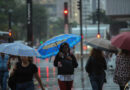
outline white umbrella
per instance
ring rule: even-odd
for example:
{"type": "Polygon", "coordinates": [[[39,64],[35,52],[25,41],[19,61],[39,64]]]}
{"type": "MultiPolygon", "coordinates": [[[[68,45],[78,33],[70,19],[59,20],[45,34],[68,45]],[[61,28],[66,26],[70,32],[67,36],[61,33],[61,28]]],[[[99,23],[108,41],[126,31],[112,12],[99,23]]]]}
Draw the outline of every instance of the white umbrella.
{"type": "Polygon", "coordinates": [[[0,44],[0,53],[2,53],[4,49],[9,43],[4,43],[0,44]]]}
{"type": "Polygon", "coordinates": [[[8,44],[7,46],[5,46],[3,51],[1,52],[8,54],[22,56],[39,56],[39,53],[34,49],[21,43],[12,43],[8,44]]]}
{"type": "Polygon", "coordinates": [[[102,38],[91,38],[87,40],[86,43],[88,45],[92,46],[94,48],[103,50],[112,52],[116,52],[118,50],[113,46],[112,46],[110,41],[102,38]]]}

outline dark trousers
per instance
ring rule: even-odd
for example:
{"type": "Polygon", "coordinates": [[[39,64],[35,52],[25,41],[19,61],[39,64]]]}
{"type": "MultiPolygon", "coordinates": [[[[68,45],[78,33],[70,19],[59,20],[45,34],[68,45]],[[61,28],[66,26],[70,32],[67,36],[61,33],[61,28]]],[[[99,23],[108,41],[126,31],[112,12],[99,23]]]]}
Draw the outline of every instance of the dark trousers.
{"type": "Polygon", "coordinates": [[[60,81],[58,78],[58,82],[60,90],[71,90],[71,89],[73,85],[73,81],[60,81]]]}
{"type": "Polygon", "coordinates": [[[120,90],[125,90],[125,86],[120,86],[120,90]]]}
{"type": "Polygon", "coordinates": [[[92,86],[92,90],[102,90],[103,85],[105,77],[104,74],[102,75],[90,75],[90,81],[92,86]]]}
{"type": "Polygon", "coordinates": [[[34,85],[33,81],[29,81],[31,82],[20,83],[22,84],[16,84],[16,90],[34,90],[34,85]]]}

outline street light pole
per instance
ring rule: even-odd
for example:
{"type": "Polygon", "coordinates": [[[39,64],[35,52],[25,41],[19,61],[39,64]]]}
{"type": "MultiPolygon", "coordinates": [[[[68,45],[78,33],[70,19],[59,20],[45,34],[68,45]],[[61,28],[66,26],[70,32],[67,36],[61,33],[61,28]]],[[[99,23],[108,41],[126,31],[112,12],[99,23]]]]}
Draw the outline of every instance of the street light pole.
{"type": "Polygon", "coordinates": [[[98,9],[97,14],[98,12],[97,18],[98,16],[98,34],[100,34],[100,0],[98,0],[98,9]]]}
{"type": "Polygon", "coordinates": [[[81,45],[81,69],[83,72],[83,37],[82,24],[82,0],[78,1],[80,2],[80,30],[81,40],[80,44],[81,43],[80,47],[81,45]]]}
{"type": "Polygon", "coordinates": [[[9,31],[13,28],[11,26],[11,22],[12,10],[10,9],[8,13],[8,17],[9,21],[8,19],[9,23],[8,25],[9,25],[8,29],[9,31]]]}
{"type": "Polygon", "coordinates": [[[32,22],[32,0],[27,0],[27,38],[28,44],[29,46],[33,46],[33,35],[32,22]]]}
{"type": "Polygon", "coordinates": [[[9,43],[13,42],[12,31],[12,23],[11,25],[12,19],[12,11],[14,10],[10,9],[9,8],[8,15],[8,28],[9,36],[8,41],[9,43]]]}

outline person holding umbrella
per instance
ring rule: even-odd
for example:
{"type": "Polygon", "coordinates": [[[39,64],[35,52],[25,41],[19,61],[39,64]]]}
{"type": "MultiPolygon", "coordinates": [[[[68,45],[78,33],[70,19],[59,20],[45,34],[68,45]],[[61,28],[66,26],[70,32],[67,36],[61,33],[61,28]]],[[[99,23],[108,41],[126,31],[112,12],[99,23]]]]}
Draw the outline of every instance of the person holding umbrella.
{"type": "Polygon", "coordinates": [[[105,77],[106,77],[105,71],[107,68],[106,62],[102,51],[98,49],[94,48],[93,48],[90,54],[89,58],[85,67],[86,72],[88,72],[88,73],[92,87],[92,90],[102,90],[103,85],[105,81],[105,77]]]}
{"type": "Polygon", "coordinates": [[[60,48],[59,52],[56,56],[54,62],[54,66],[58,68],[58,82],[60,90],[71,90],[73,84],[74,76],[74,67],[75,69],[78,65],[78,64],[74,55],[71,53],[70,52],[69,44],[67,43],[62,43],[60,46],[60,48]]]}
{"type": "Polygon", "coordinates": [[[118,35],[113,38],[112,37],[111,44],[114,45],[116,47],[120,48],[121,50],[122,51],[118,53],[116,60],[116,66],[114,76],[114,82],[118,84],[120,88],[120,90],[125,90],[125,86],[130,80],[130,32],[124,32],[118,35]]]}
{"type": "Polygon", "coordinates": [[[114,82],[118,84],[119,84],[120,90],[125,90],[125,86],[130,80],[130,51],[123,49],[122,49],[120,53],[117,55],[116,62],[116,67],[114,75],[114,82]]]}
{"type": "Polygon", "coordinates": [[[37,79],[42,89],[43,90],[45,90],[42,84],[42,82],[38,74],[38,69],[36,65],[31,62],[30,57],[25,56],[21,56],[21,62],[17,63],[10,75],[15,75],[16,85],[16,90],[34,90],[33,76],[37,79]]]}

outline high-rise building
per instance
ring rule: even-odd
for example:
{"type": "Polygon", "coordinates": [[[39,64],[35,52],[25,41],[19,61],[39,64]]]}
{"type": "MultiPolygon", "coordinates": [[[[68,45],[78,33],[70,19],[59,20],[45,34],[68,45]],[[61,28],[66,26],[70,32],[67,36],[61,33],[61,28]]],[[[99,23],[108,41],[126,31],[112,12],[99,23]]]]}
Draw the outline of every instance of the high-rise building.
{"type": "Polygon", "coordinates": [[[89,18],[92,14],[92,4],[91,0],[82,0],[82,17],[83,25],[87,26],[85,25],[92,23],[92,19],[91,21],[89,18]]]}
{"type": "Polygon", "coordinates": [[[115,19],[122,20],[127,20],[125,21],[129,20],[130,22],[130,6],[129,8],[130,4],[130,0],[106,0],[106,15],[107,15],[115,19]]]}
{"type": "Polygon", "coordinates": [[[79,25],[79,10],[78,7],[79,9],[78,5],[78,1],[76,0],[70,0],[70,22],[77,22],[79,25]]]}
{"type": "MultiPolygon", "coordinates": [[[[89,17],[92,17],[92,13],[96,12],[96,11],[98,7],[98,0],[82,0],[82,7],[83,17],[82,15],[83,19],[82,17],[83,21],[83,25],[90,24],[92,24],[92,18],[89,17]]],[[[105,0],[100,0],[100,9],[103,9],[104,11],[105,7],[105,0]]]]}

